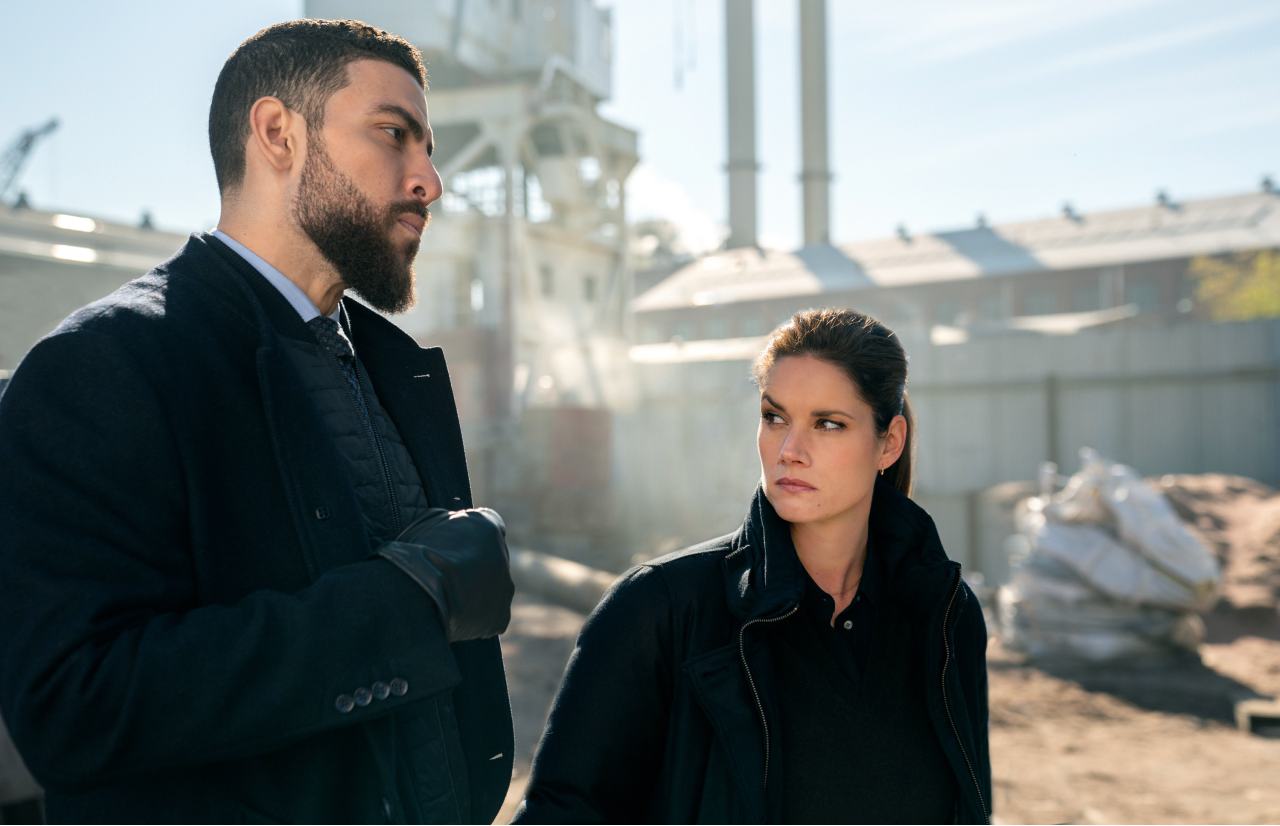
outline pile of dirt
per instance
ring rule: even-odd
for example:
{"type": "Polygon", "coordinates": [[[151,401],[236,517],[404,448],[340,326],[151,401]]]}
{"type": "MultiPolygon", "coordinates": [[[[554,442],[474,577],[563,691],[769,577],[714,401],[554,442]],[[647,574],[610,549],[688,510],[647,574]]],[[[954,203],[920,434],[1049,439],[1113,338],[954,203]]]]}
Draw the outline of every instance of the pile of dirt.
{"type": "Polygon", "coordinates": [[[1182,518],[1191,525],[1218,557],[1224,575],[1223,601],[1236,610],[1252,613],[1274,613],[1280,598],[1280,493],[1257,481],[1243,477],[1218,474],[1170,475],[1148,481],[1167,497],[1182,518]]]}

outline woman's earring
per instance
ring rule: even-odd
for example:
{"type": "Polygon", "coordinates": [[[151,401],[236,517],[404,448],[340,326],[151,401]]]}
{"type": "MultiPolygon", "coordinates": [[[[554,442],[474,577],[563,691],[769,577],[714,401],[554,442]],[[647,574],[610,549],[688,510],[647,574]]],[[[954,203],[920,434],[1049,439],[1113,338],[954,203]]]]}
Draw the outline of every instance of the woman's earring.
{"type": "Polygon", "coordinates": [[[880,471],[880,475],[883,476],[884,474],[884,468],[881,468],[880,471]]]}

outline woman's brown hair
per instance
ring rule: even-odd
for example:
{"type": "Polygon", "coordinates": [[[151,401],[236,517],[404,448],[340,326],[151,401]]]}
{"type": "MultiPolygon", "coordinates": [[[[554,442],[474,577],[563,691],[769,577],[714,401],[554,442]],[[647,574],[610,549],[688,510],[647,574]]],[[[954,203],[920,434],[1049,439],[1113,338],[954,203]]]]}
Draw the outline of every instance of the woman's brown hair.
{"type": "Polygon", "coordinates": [[[763,383],[780,359],[793,356],[808,356],[825,361],[842,370],[848,377],[861,397],[872,409],[877,433],[882,439],[886,434],[894,416],[903,415],[906,421],[906,437],[903,450],[898,460],[883,472],[888,480],[906,496],[911,494],[914,453],[915,420],[906,392],[908,358],[897,336],[876,319],[855,310],[823,308],[801,311],[771,333],[765,348],[755,362],[753,373],[757,383],[763,383]]]}

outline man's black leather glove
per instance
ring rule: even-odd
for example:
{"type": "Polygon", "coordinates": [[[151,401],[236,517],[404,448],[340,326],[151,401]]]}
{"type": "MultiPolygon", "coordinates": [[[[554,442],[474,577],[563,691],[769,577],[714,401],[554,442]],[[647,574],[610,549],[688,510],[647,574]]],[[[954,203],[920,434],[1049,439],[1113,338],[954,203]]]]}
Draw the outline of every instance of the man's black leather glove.
{"type": "Polygon", "coordinates": [[[452,512],[435,508],[409,526],[395,540],[380,547],[375,554],[392,562],[420,585],[437,604],[450,643],[496,636],[506,630],[510,620],[510,606],[514,591],[505,539],[505,525],[495,510],[481,508],[452,512]]]}

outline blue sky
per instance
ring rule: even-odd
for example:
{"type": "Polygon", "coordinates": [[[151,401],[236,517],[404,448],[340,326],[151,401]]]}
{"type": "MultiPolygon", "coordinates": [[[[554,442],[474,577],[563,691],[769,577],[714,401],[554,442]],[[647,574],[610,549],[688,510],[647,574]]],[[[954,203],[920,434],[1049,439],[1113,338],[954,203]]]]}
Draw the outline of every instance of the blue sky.
{"type": "MultiPolygon", "coordinates": [[[[1161,187],[1178,199],[1253,189],[1264,172],[1280,178],[1280,2],[1261,0],[829,0],[833,237],[841,242],[889,234],[900,221],[916,232],[970,226],[980,211],[993,223],[1055,214],[1066,199],[1084,211],[1148,202],[1161,187]]],[[[0,142],[56,113],[64,125],[35,155],[23,181],[37,206],[132,221],[149,208],[161,226],[183,231],[212,225],[218,206],[204,130],[209,92],[223,60],[238,43],[261,27],[302,14],[297,0],[223,0],[216,8],[192,2],[7,2],[1,12],[7,43],[0,55],[0,142]]],[[[615,0],[615,97],[602,108],[607,116],[641,131],[642,163],[628,189],[634,216],[677,219],[694,245],[710,243],[725,216],[722,0],[615,0]],[[684,44],[680,88],[675,81],[676,15],[684,44]]],[[[762,239],[787,248],[799,241],[796,0],[756,0],[762,239]]]]}

